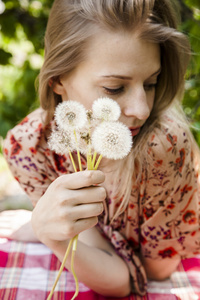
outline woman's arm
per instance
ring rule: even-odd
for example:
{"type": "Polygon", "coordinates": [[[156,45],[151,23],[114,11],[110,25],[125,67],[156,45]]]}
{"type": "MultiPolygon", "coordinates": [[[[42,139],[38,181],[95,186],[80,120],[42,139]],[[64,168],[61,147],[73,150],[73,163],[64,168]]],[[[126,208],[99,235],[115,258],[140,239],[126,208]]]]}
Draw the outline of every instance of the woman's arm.
{"type": "Polygon", "coordinates": [[[31,224],[31,219],[32,211],[22,209],[18,209],[16,210],[7,210],[0,213],[0,237],[26,242],[39,242],[34,233],[31,224]]]}
{"type": "Polygon", "coordinates": [[[166,258],[159,260],[152,259],[143,257],[141,260],[143,264],[148,278],[152,280],[160,281],[164,280],[170,276],[176,269],[181,260],[181,258],[166,258]]]}
{"type": "MultiPolygon", "coordinates": [[[[62,262],[70,239],[80,233],[75,259],[75,270],[80,281],[95,291],[106,296],[127,296],[130,292],[130,279],[128,267],[124,261],[117,255],[109,243],[100,234],[94,227],[98,221],[98,215],[102,213],[103,209],[103,202],[106,196],[105,188],[99,186],[104,180],[104,174],[100,171],[85,171],[61,176],[50,185],[45,194],[41,197],[33,211],[32,216],[32,226],[35,234],[38,239],[49,247],[62,262]]],[[[70,271],[70,255],[66,261],[66,266],[70,271]]]]}
{"type": "MultiPolygon", "coordinates": [[[[118,297],[122,297],[126,296],[131,293],[130,280],[130,276],[128,268],[125,262],[115,252],[112,246],[101,235],[96,228],[92,228],[80,233],[78,242],[77,249],[75,256],[75,271],[79,280],[96,292],[100,294],[105,296],[118,297]]],[[[56,244],[51,246],[53,251],[59,259],[62,262],[68,243],[67,243],[56,244]]],[[[70,256],[69,256],[66,263],[66,268],[70,271],[70,256]]]]}

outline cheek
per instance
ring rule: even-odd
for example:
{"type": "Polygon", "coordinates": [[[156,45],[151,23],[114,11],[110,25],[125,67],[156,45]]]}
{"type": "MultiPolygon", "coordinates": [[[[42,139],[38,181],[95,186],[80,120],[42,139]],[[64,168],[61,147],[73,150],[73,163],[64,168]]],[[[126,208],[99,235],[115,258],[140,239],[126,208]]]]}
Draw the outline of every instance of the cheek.
{"type": "Polygon", "coordinates": [[[92,108],[92,105],[95,99],[96,100],[98,97],[99,99],[97,89],[85,80],[79,80],[81,79],[77,80],[68,81],[65,86],[68,100],[71,100],[76,101],[84,105],[85,108],[89,110],[90,109],[92,108]]]}
{"type": "Polygon", "coordinates": [[[66,87],[67,100],[71,100],[76,101],[84,105],[85,107],[85,99],[88,99],[85,96],[84,92],[81,91],[83,90],[79,85],[73,84],[68,84],[66,87]]]}
{"type": "Polygon", "coordinates": [[[86,109],[88,110],[92,108],[92,105],[95,99],[91,97],[91,93],[86,89],[76,89],[74,88],[69,91],[68,95],[69,100],[73,100],[78,102],[82,104],[85,108],[86,109]]]}
{"type": "Polygon", "coordinates": [[[155,97],[155,91],[152,91],[148,96],[148,105],[150,110],[152,110],[154,105],[155,97]]]}
{"type": "Polygon", "coordinates": [[[77,88],[73,86],[75,85],[72,84],[68,84],[66,88],[66,90],[68,97],[69,100],[73,100],[78,101],[78,99],[80,96],[79,97],[79,92],[77,88]]]}

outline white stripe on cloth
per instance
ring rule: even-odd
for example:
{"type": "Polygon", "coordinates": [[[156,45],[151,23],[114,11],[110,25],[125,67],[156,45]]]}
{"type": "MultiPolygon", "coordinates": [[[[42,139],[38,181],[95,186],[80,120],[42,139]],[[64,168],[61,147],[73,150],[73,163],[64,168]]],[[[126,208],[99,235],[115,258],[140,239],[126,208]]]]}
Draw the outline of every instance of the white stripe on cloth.
{"type": "Polygon", "coordinates": [[[198,300],[199,298],[191,284],[190,279],[189,281],[189,276],[191,277],[193,272],[193,274],[196,273],[195,277],[199,279],[199,285],[200,287],[200,283],[199,272],[194,272],[193,270],[192,274],[189,270],[187,273],[183,271],[182,272],[178,271],[180,272],[174,272],[171,276],[173,283],[174,287],[172,290],[174,294],[182,300],[198,300]]]}
{"type": "Polygon", "coordinates": [[[52,254],[52,252],[49,248],[44,245],[40,243],[28,243],[26,249],[26,255],[40,255],[38,256],[43,255],[47,255],[52,254]]]}
{"type": "Polygon", "coordinates": [[[160,282],[156,281],[148,281],[147,288],[148,292],[154,294],[169,294],[172,288],[173,288],[172,281],[171,283],[170,279],[165,280],[160,282]]]}
{"type": "Polygon", "coordinates": [[[200,279],[199,272],[197,271],[188,271],[187,273],[185,272],[174,272],[171,277],[171,278],[161,282],[153,281],[148,281],[148,285],[147,287],[148,293],[157,294],[172,294],[178,297],[182,300],[197,300],[199,299],[195,292],[200,292],[200,279]],[[192,282],[193,286],[192,288],[191,284],[192,282]]]}
{"type": "MultiPolygon", "coordinates": [[[[47,271],[42,268],[4,268],[0,268],[0,278],[2,273],[3,273],[0,284],[0,288],[13,288],[17,287],[18,289],[37,290],[46,291],[51,289],[56,278],[58,271],[47,271]],[[46,288],[48,283],[48,289],[46,288]]],[[[75,291],[75,283],[72,274],[66,271],[63,271],[55,290],[64,291],[75,291]]],[[[79,288],[81,292],[85,292],[91,290],[83,284],[79,282],[79,288]]]]}
{"type": "Polygon", "coordinates": [[[26,253],[26,255],[45,255],[52,254],[52,251],[42,243],[28,243],[16,241],[8,241],[10,240],[0,238],[1,250],[5,251],[8,253],[14,252],[18,253],[18,252],[22,253],[26,253]]]}

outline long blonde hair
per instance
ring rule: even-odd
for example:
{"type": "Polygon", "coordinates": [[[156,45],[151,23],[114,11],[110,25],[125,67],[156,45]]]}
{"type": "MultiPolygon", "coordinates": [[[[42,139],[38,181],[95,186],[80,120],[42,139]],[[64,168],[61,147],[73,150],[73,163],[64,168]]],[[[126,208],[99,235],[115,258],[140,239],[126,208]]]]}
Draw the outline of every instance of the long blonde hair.
{"type": "MultiPolygon", "coordinates": [[[[45,60],[39,76],[39,93],[42,108],[47,111],[47,117],[46,122],[51,121],[56,105],[61,101],[61,97],[53,92],[53,82],[57,80],[60,75],[69,73],[75,69],[83,60],[87,49],[87,45],[91,38],[95,33],[94,28],[103,28],[112,31],[126,30],[130,32],[138,31],[141,38],[160,45],[161,53],[161,74],[159,75],[154,105],[150,116],[143,127],[142,131],[135,140],[133,150],[126,160],[127,165],[132,167],[124,174],[118,193],[119,198],[124,195],[124,205],[128,202],[131,190],[131,182],[135,161],[141,162],[141,155],[145,155],[145,151],[141,151],[144,146],[146,138],[153,128],[159,124],[163,112],[173,103],[174,99],[181,98],[184,85],[184,76],[188,63],[190,55],[190,49],[187,37],[177,30],[176,8],[173,1],[167,0],[55,0],[53,4],[49,19],[45,36],[45,60]],[[48,84],[51,80],[52,84],[48,84]]],[[[124,167],[124,162],[119,170],[119,175],[124,167]]]]}

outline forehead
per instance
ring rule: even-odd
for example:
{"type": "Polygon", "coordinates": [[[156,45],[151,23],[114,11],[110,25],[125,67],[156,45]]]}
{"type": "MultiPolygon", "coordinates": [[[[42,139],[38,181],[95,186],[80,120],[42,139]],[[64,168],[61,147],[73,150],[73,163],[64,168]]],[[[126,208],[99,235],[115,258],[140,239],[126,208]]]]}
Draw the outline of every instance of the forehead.
{"type": "Polygon", "coordinates": [[[85,59],[82,65],[86,67],[87,66],[90,68],[107,69],[111,68],[113,72],[119,70],[119,68],[133,69],[138,67],[145,66],[145,68],[159,68],[160,64],[160,49],[159,44],[153,43],[146,40],[140,38],[136,33],[132,32],[123,32],[125,31],[114,32],[99,30],[90,40],[87,47],[85,59]]]}

